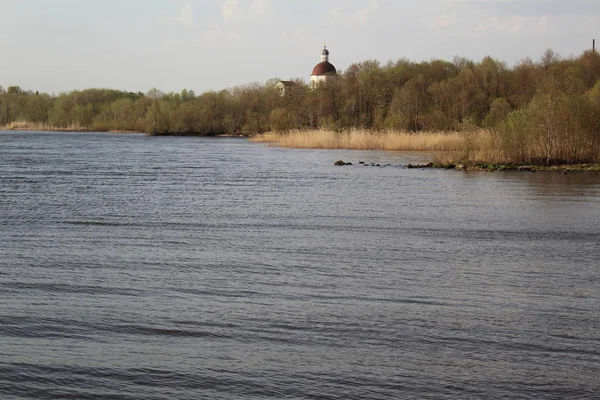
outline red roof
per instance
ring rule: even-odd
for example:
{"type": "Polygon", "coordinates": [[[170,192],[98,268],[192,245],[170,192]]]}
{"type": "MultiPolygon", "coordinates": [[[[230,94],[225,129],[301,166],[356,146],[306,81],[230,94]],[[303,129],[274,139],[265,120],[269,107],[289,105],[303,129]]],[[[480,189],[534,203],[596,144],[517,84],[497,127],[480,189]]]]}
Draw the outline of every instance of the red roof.
{"type": "Polygon", "coordinates": [[[312,75],[326,75],[337,74],[336,68],[330,63],[327,61],[323,61],[315,66],[313,70],[312,75]]]}

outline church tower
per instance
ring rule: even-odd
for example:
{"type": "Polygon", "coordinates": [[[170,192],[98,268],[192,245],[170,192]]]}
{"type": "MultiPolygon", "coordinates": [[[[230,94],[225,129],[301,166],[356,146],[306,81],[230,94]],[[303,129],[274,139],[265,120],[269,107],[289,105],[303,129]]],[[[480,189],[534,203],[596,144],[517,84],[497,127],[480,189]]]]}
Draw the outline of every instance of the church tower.
{"type": "Polygon", "coordinates": [[[320,84],[324,83],[333,78],[337,76],[337,71],[335,67],[329,62],[329,51],[325,45],[321,53],[321,62],[315,66],[311,75],[310,85],[312,89],[317,88],[320,84]]]}
{"type": "Polygon", "coordinates": [[[329,52],[326,47],[325,45],[321,55],[321,62],[328,62],[329,60],[329,52]]]}

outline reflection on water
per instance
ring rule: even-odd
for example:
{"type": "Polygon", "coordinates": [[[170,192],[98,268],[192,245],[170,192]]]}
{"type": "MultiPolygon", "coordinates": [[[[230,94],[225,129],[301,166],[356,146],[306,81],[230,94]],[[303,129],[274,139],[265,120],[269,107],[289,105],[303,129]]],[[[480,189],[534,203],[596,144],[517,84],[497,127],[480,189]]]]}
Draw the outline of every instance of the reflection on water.
{"type": "Polygon", "coordinates": [[[597,189],[600,179],[600,175],[596,172],[572,172],[568,173],[552,172],[539,172],[537,173],[528,173],[524,174],[524,178],[535,188],[537,192],[551,196],[566,196],[577,197],[597,194],[597,189]]]}
{"type": "Polygon", "coordinates": [[[426,155],[396,153],[278,149],[233,138],[165,138],[136,135],[15,133],[1,132],[0,143],[0,398],[172,399],[181,398],[263,399],[268,398],[378,399],[401,398],[593,398],[600,391],[600,302],[598,258],[600,251],[600,175],[578,173],[472,172],[403,169],[398,165],[428,161],[426,155]],[[384,164],[389,167],[332,166],[338,160],[384,164]]]}

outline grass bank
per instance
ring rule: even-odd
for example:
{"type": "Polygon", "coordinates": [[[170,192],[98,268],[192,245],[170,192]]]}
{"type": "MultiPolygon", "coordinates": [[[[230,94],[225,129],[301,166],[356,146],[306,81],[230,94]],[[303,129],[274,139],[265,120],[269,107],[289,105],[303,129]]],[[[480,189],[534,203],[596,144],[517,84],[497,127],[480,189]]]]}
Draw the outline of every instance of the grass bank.
{"type": "Polygon", "coordinates": [[[108,130],[90,129],[75,123],[70,124],[65,127],[58,127],[47,123],[23,121],[15,121],[3,126],[0,126],[0,130],[13,131],[33,131],[56,132],[99,132],[104,131],[114,133],[140,133],[142,132],[115,130],[108,130]]]}
{"type": "Polygon", "coordinates": [[[255,142],[263,142],[278,147],[324,149],[373,150],[429,152],[432,156],[432,162],[418,167],[453,168],[464,170],[509,170],[538,171],[545,170],[568,171],[600,171],[600,165],[595,161],[561,162],[560,160],[548,163],[541,154],[537,155],[534,148],[529,154],[530,160],[516,159],[501,145],[501,139],[491,131],[482,129],[455,132],[420,132],[386,131],[378,132],[358,129],[340,132],[324,129],[318,130],[303,130],[287,132],[270,132],[250,138],[255,142]]]}
{"type": "MultiPolygon", "coordinates": [[[[318,130],[302,130],[287,132],[270,132],[250,138],[255,142],[266,142],[278,147],[321,149],[377,150],[398,151],[449,152],[461,150],[464,146],[465,136],[458,132],[428,132],[416,133],[397,131],[382,131],[378,132],[358,129],[341,132],[324,129],[318,130]]],[[[485,147],[484,143],[488,138],[488,132],[481,130],[472,139],[477,141],[477,147],[485,147]]]]}
{"type": "Polygon", "coordinates": [[[15,121],[3,126],[0,126],[0,130],[25,131],[47,131],[68,132],[87,131],[86,128],[77,124],[72,124],[66,127],[57,127],[46,123],[23,121],[15,121]]]}

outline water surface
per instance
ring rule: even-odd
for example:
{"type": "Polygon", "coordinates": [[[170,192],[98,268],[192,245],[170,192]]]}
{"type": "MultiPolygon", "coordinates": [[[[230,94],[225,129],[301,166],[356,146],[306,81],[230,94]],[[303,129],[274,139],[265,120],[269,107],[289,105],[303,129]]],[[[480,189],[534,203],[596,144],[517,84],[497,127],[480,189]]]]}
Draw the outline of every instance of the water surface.
{"type": "Polygon", "coordinates": [[[426,156],[397,153],[276,149],[234,138],[169,138],[138,135],[0,132],[0,397],[4,399],[257,399],[524,398],[595,398],[600,391],[600,176],[592,174],[473,172],[403,169],[398,165],[426,161],[426,156]],[[333,167],[337,159],[392,164],[386,167],[333,167]]]}

